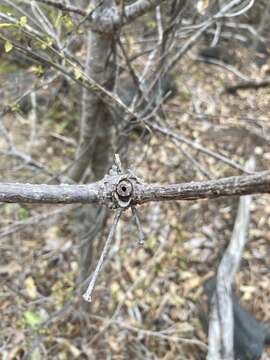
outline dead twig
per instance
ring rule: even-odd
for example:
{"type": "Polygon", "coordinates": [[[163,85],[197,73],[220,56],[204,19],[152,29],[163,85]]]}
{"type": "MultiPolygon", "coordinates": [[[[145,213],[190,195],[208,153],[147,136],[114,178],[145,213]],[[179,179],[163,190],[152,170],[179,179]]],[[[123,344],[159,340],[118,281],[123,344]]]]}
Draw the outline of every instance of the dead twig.
{"type": "Polygon", "coordinates": [[[225,87],[225,91],[231,94],[235,94],[237,91],[238,90],[242,90],[253,89],[258,90],[256,89],[268,87],[270,86],[270,78],[265,78],[267,79],[259,80],[252,80],[244,81],[231,85],[226,85],[225,87]]]}
{"type": "Polygon", "coordinates": [[[117,209],[109,234],[107,238],[100,257],[87,289],[83,296],[84,300],[88,302],[91,302],[91,297],[97,278],[103,264],[108,253],[108,250],[116,230],[117,225],[121,216],[122,210],[123,209],[117,209]]]}

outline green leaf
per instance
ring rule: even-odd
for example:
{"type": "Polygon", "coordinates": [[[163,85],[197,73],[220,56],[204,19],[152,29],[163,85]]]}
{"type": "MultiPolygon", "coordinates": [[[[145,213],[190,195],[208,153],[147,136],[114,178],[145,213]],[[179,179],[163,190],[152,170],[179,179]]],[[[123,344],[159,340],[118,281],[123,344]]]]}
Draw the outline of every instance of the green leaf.
{"type": "Polygon", "coordinates": [[[156,22],[154,21],[148,21],[147,24],[148,27],[152,29],[156,28],[156,22]]]}
{"type": "Polygon", "coordinates": [[[19,25],[23,27],[27,24],[27,17],[26,16],[22,16],[19,21],[19,25]]]}
{"type": "Polygon", "coordinates": [[[23,208],[19,208],[17,212],[17,213],[19,220],[23,220],[28,218],[29,216],[28,210],[27,209],[22,207],[23,208]]]}
{"type": "Polygon", "coordinates": [[[44,72],[44,70],[42,66],[40,65],[36,65],[35,67],[35,65],[31,67],[31,71],[38,76],[41,76],[44,72]]]}
{"type": "Polygon", "coordinates": [[[77,67],[74,68],[74,73],[75,77],[77,80],[81,78],[82,76],[81,70],[77,67]]]}
{"type": "Polygon", "coordinates": [[[5,51],[7,53],[11,51],[13,49],[13,45],[8,41],[6,41],[4,45],[5,51]]]}
{"type": "Polygon", "coordinates": [[[53,42],[53,39],[49,37],[45,37],[47,38],[43,40],[45,41],[42,41],[41,47],[44,51],[45,50],[49,47],[52,46],[53,42]]]}
{"type": "Polygon", "coordinates": [[[65,15],[63,16],[62,17],[62,21],[68,31],[69,31],[73,30],[74,26],[74,25],[71,18],[69,17],[71,16],[65,15]]]}
{"type": "Polygon", "coordinates": [[[42,321],[41,317],[37,313],[30,310],[29,310],[24,313],[24,317],[25,321],[28,326],[33,328],[37,326],[42,323],[42,321]]]}

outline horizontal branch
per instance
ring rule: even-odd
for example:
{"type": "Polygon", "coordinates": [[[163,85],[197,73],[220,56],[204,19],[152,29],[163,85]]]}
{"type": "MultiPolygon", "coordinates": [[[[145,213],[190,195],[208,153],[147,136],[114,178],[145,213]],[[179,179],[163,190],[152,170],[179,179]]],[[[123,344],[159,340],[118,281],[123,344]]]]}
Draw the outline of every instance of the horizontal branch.
{"type": "Polygon", "coordinates": [[[86,16],[87,14],[88,13],[84,10],[74,6],[67,5],[61,2],[59,2],[48,0],[35,0],[38,2],[51,6],[55,8],[66,12],[70,12],[78,14],[82,16],[86,16]]]}
{"type": "Polygon", "coordinates": [[[194,200],[207,198],[211,199],[220,197],[248,195],[249,194],[270,193],[270,171],[256,173],[255,175],[241,176],[236,176],[213,180],[198,182],[193,182],[180,184],[164,185],[142,185],[140,193],[138,197],[137,203],[143,203],[153,201],[182,200],[194,200]]]}
{"type": "Polygon", "coordinates": [[[51,6],[62,11],[76,13],[86,18],[88,27],[95,31],[103,33],[110,33],[115,30],[124,25],[128,24],[160,5],[161,3],[167,0],[138,0],[131,4],[125,6],[121,11],[115,11],[118,9],[110,8],[106,9],[105,17],[102,12],[99,12],[99,5],[96,10],[92,9],[88,14],[87,10],[82,9],[74,6],[68,6],[62,2],[49,0],[35,0],[41,3],[51,6]],[[108,18],[108,12],[110,15],[108,18]]]}
{"type": "Polygon", "coordinates": [[[51,203],[55,204],[82,203],[97,203],[115,208],[121,207],[126,208],[133,205],[154,201],[185,200],[209,199],[227,196],[237,196],[251,194],[270,193],[270,171],[263,171],[253,175],[243,176],[235,176],[215,180],[167,185],[147,184],[140,180],[132,173],[112,175],[106,175],[103,180],[95,183],[84,185],[46,185],[10,183],[0,183],[0,202],[19,203],[51,203]]]}
{"type": "Polygon", "coordinates": [[[267,78],[259,81],[257,80],[253,80],[243,81],[233,85],[226,85],[225,87],[225,91],[231,94],[235,94],[237,91],[238,90],[250,89],[254,89],[256,90],[260,88],[269,87],[270,85],[270,79],[269,77],[267,78]]]}
{"type": "Polygon", "coordinates": [[[98,192],[100,187],[100,183],[94,183],[87,185],[60,185],[32,184],[10,183],[0,183],[0,202],[17,203],[46,203],[57,204],[86,203],[96,203],[99,199],[98,192]]]}

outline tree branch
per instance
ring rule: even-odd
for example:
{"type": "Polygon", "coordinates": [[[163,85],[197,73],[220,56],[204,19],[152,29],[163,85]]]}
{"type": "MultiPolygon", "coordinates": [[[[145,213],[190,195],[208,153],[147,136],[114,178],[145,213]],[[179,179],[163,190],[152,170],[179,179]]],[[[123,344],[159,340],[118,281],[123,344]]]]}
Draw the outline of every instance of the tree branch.
{"type": "Polygon", "coordinates": [[[77,7],[71,6],[69,6],[63,3],[49,0],[36,0],[36,1],[53,7],[60,10],[68,12],[72,12],[80,15],[85,16],[87,15],[87,12],[84,10],[77,7]]]}
{"type": "Polygon", "coordinates": [[[99,183],[94,183],[87,185],[60,185],[32,184],[10,183],[0,183],[0,202],[17,203],[50,203],[55,204],[60,203],[64,204],[79,203],[95,203],[99,201],[98,193],[100,185],[99,183]]]}
{"type": "Polygon", "coordinates": [[[36,0],[36,1],[53,7],[63,11],[76,13],[83,16],[87,18],[87,25],[94,31],[106,33],[110,32],[114,29],[115,30],[120,26],[128,24],[133,21],[137,18],[152,10],[166,0],[138,0],[130,5],[125,6],[123,10],[123,14],[117,12],[111,11],[110,17],[104,16],[96,12],[94,17],[94,11],[92,10],[88,13],[87,11],[74,6],[68,6],[61,2],[49,0],[36,0]]]}
{"type": "Polygon", "coordinates": [[[231,94],[234,94],[238,91],[236,90],[254,89],[256,90],[260,88],[269,87],[270,85],[270,79],[269,77],[267,78],[259,81],[257,80],[252,80],[244,81],[231,85],[226,85],[225,87],[225,91],[231,94]]]}
{"type": "Polygon", "coordinates": [[[121,207],[126,208],[133,205],[156,201],[183,200],[211,199],[221,197],[236,196],[252,194],[270,193],[270,171],[263,171],[253,175],[243,176],[234,176],[215,180],[166,185],[150,184],[144,183],[133,174],[129,173],[118,175],[106,175],[101,181],[85,185],[58,185],[6,183],[0,183],[0,202],[19,203],[79,203],[97,203],[105,205],[109,207],[121,207]]]}

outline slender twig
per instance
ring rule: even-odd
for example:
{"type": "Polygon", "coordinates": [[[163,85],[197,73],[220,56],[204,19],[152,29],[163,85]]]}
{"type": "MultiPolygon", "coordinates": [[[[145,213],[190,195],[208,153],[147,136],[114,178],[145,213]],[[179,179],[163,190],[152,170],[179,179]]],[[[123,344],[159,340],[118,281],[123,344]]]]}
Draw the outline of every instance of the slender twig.
{"type": "Polygon", "coordinates": [[[34,0],[36,1],[53,7],[60,10],[67,12],[71,12],[84,16],[86,16],[88,12],[80,8],[73,6],[69,6],[61,2],[48,0],[34,0]]]}
{"type": "Polygon", "coordinates": [[[116,230],[116,228],[122,212],[122,209],[117,209],[109,234],[106,240],[105,244],[98,262],[90,282],[86,291],[84,295],[83,296],[84,300],[88,302],[91,302],[91,297],[97,278],[103,264],[108,253],[108,250],[116,230]]]}
{"type": "MultiPolygon", "coordinates": [[[[163,333],[165,332],[161,331],[153,331],[141,328],[134,326],[132,326],[122,321],[112,319],[110,323],[110,324],[117,325],[120,327],[124,328],[132,332],[136,332],[137,333],[145,336],[154,337],[174,342],[179,342],[185,344],[197,345],[199,347],[205,350],[208,347],[201,341],[196,339],[192,339],[186,338],[176,335],[168,335],[163,333]]],[[[91,318],[103,321],[104,322],[107,320],[100,316],[95,315],[91,315],[91,318]]]]}
{"type": "MultiPolygon", "coordinates": [[[[242,80],[248,82],[250,82],[250,78],[241,72],[235,67],[229,64],[219,60],[212,58],[210,58],[202,57],[199,56],[194,58],[195,61],[200,61],[221,67],[230,72],[242,80]]],[[[227,89],[227,88],[225,89],[229,92],[227,89]]]]}
{"type": "Polygon", "coordinates": [[[229,93],[234,94],[239,90],[255,89],[256,90],[260,88],[269,87],[270,85],[270,78],[268,77],[262,80],[252,80],[242,81],[242,82],[230,85],[225,85],[225,91],[229,93]]]}
{"type": "Polygon", "coordinates": [[[173,131],[167,128],[162,127],[157,124],[150,121],[145,121],[149,127],[158,132],[169,137],[170,138],[175,139],[182,143],[184,143],[198,151],[199,151],[228,165],[243,172],[247,172],[242,166],[238,164],[234,161],[226,157],[207,148],[201,145],[196,142],[189,139],[180,134],[176,133],[173,131]]]}
{"type": "Polygon", "coordinates": [[[76,209],[80,207],[82,205],[75,204],[77,205],[67,205],[57,209],[53,210],[52,209],[48,212],[43,213],[41,214],[35,215],[26,219],[14,222],[12,224],[2,228],[0,232],[0,240],[1,240],[10,235],[12,235],[20,231],[29,226],[33,227],[37,224],[39,225],[44,221],[51,221],[50,218],[55,217],[55,219],[58,219],[58,216],[76,209]]]}
{"type": "Polygon", "coordinates": [[[175,139],[172,139],[173,143],[175,144],[177,148],[183,155],[193,166],[196,169],[203,175],[210,180],[212,177],[208,171],[187,151],[185,150],[180,142],[175,139]]]}
{"type": "Polygon", "coordinates": [[[132,212],[135,220],[136,228],[137,226],[138,241],[139,245],[144,245],[144,237],[142,229],[141,224],[136,207],[132,206],[132,212]]]}
{"type": "MultiPolygon", "coordinates": [[[[202,35],[215,23],[221,19],[227,16],[228,12],[236,7],[240,4],[241,5],[242,0],[232,0],[224,5],[220,10],[206,21],[199,25],[194,27],[198,29],[174,55],[172,55],[165,69],[165,73],[166,72],[170,71],[187,52],[190,49],[194,46],[202,35]]],[[[243,13],[249,9],[255,0],[251,0],[249,4],[245,7],[238,11],[232,12],[230,16],[237,16],[243,13]]]]}

